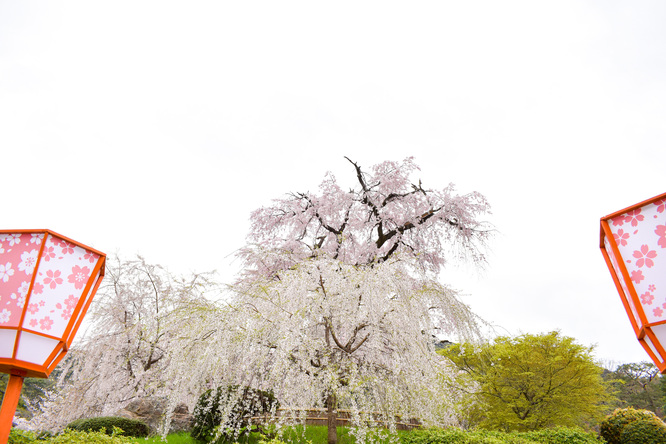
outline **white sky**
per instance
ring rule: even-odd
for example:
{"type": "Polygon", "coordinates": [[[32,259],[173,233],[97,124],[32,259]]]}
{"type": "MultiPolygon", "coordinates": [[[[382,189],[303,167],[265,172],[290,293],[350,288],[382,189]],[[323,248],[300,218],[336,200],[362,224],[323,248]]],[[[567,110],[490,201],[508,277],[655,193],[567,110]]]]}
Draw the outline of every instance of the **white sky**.
{"type": "Polygon", "coordinates": [[[415,155],[424,185],[440,189],[453,181],[463,193],[477,189],[494,205],[491,220],[498,230],[488,268],[482,274],[452,267],[441,278],[469,294],[465,299],[478,314],[512,334],[558,329],[586,345],[596,344],[599,360],[631,363],[649,359],[636,341],[598,247],[600,217],[666,191],[664,172],[666,165],[666,3],[659,1],[434,1],[266,2],[70,1],[0,1],[0,176],[2,228],[49,228],[105,252],[130,256],[137,253],[176,272],[216,270],[229,283],[236,267],[229,256],[244,243],[250,211],[290,191],[315,190],[329,169],[345,184],[354,185],[354,171],[344,159],[345,154],[364,166],[415,155]]]}

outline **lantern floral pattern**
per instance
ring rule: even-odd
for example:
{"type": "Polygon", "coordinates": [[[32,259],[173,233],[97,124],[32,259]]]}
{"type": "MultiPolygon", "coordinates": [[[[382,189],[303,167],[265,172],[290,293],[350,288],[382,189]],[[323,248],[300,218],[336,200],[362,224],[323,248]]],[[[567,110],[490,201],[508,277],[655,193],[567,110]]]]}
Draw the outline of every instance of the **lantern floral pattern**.
{"type": "Polygon", "coordinates": [[[100,256],[77,245],[48,233],[14,233],[0,235],[0,328],[21,326],[22,330],[35,332],[59,338],[64,332],[100,256]]]}
{"type": "Polygon", "coordinates": [[[613,218],[609,220],[609,226],[616,244],[647,319],[648,323],[653,323],[666,320],[666,254],[666,199],[661,199],[613,218]]]}

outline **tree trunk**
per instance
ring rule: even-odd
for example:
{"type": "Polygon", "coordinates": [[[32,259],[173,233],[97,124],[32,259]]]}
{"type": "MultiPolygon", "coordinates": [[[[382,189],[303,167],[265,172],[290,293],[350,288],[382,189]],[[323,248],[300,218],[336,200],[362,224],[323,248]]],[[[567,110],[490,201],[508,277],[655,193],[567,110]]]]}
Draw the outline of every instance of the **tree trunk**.
{"type": "Polygon", "coordinates": [[[327,413],[328,442],[328,444],[337,444],[337,418],[336,403],[336,399],[334,394],[329,394],[326,401],[327,413]]]}

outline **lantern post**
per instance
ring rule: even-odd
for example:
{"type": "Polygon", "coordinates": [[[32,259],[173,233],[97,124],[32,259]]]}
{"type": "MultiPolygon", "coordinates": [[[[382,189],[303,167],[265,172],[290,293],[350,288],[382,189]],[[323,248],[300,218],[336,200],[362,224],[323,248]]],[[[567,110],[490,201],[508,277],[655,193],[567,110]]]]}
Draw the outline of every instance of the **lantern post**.
{"type": "Polygon", "coordinates": [[[0,372],[9,373],[9,379],[0,410],[0,443],[7,442],[25,377],[47,378],[68,351],[104,275],[105,254],[52,231],[45,230],[0,230],[0,372]]]}
{"type": "Polygon", "coordinates": [[[666,371],[666,193],[665,193],[601,218],[600,247],[637,339],[663,375],[666,371]]]}

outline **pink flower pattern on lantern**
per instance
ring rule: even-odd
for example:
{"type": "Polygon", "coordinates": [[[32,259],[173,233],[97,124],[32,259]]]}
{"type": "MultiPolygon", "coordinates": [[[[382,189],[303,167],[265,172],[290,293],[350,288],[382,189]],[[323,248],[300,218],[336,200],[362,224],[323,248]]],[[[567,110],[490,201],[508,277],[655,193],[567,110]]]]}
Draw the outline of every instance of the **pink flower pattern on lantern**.
{"type": "Polygon", "coordinates": [[[43,330],[50,330],[54,322],[55,321],[51,320],[49,316],[47,316],[39,320],[40,329],[43,330]]]}
{"type": "Polygon", "coordinates": [[[624,219],[625,223],[630,223],[633,227],[637,227],[639,222],[643,221],[645,217],[641,214],[641,210],[639,207],[638,209],[631,211],[628,212],[624,219]]]}
{"type": "Polygon", "coordinates": [[[666,248],[666,225],[657,225],[655,232],[659,238],[657,242],[658,245],[663,248],[666,248]]]}
{"type": "Polygon", "coordinates": [[[662,199],[655,201],[653,204],[657,206],[658,207],[657,210],[658,213],[663,213],[666,207],[666,199],[662,199]]]}
{"type": "Polygon", "coordinates": [[[616,242],[620,245],[625,246],[627,245],[627,240],[629,237],[629,233],[624,232],[624,230],[620,229],[619,229],[617,233],[614,233],[614,237],[616,242]]]}
{"type": "MultiPolygon", "coordinates": [[[[609,243],[605,250],[609,251],[610,245],[614,245],[620,255],[613,271],[611,267],[611,272],[617,276],[621,284],[625,283],[623,276],[628,277],[640,304],[636,309],[642,310],[648,323],[663,321],[666,317],[666,254],[661,253],[666,247],[666,198],[663,197],[605,220],[610,228],[610,233],[603,242],[609,243]]],[[[629,316],[638,321],[638,316],[630,313],[629,316]]],[[[632,308],[632,301],[627,301],[632,308]]],[[[628,296],[627,288],[624,293],[628,296]]],[[[615,256],[610,254],[611,259],[615,256]]]]}
{"type": "Polygon", "coordinates": [[[647,305],[651,305],[654,299],[654,297],[651,293],[647,292],[640,296],[642,304],[647,305]]]}
{"type": "Polygon", "coordinates": [[[50,247],[45,247],[44,250],[42,257],[47,262],[56,257],[55,256],[54,248],[49,246],[50,247]]]}
{"type": "Polygon", "coordinates": [[[59,245],[62,247],[62,254],[73,254],[75,245],[71,243],[67,242],[63,242],[59,245]]]}
{"type": "Polygon", "coordinates": [[[87,266],[82,268],[78,266],[74,266],[72,269],[72,273],[68,277],[68,282],[75,284],[75,289],[81,289],[88,280],[90,273],[90,271],[87,266]]]}
{"type": "Polygon", "coordinates": [[[57,285],[62,284],[63,280],[64,279],[60,278],[61,272],[60,270],[49,270],[46,272],[47,276],[44,280],[44,284],[49,286],[51,289],[55,289],[57,285]]]}
{"type": "Polygon", "coordinates": [[[644,265],[650,268],[654,266],[654,262],[653,260],[657,255],[656,251],[650,250],[648,245],[642,245],[639,252],[639,250],[634,251],[633,257],[639,259],[635,262],[637,267],[642,268],[644,265]]]}

